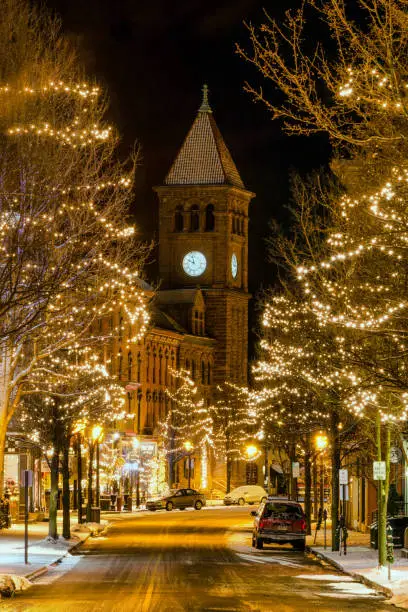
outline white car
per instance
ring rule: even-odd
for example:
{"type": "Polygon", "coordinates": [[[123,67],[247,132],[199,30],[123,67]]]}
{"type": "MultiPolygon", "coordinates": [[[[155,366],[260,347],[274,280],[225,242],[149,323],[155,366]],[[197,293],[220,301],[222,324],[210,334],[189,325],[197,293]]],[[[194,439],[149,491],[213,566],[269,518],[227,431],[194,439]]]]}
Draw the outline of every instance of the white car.
{"type": "Polygon", "coordinates": [[[258,504],[266,500],[268,495],[266,491],[260,486],[256,485],[247,485],[245,486],[241,486],[234,489],[224,497],[224,504],[227,505],[237,504],[242,506],[246,503],[251,504],[258,504]]]}

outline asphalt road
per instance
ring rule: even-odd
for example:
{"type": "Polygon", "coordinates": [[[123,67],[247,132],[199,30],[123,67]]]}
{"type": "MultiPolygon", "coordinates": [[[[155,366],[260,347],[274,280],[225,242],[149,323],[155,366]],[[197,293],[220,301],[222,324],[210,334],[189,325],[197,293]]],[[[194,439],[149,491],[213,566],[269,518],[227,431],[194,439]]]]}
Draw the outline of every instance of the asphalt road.
{"type": "Polygon", "coordinates": [[[292,551],[290,547],[267,547],[262,551],[254,551],[250,548],[249,507],[166,512],[142,513],[129,517],[121,515],[114,523],[105,536],[88,540],[78,551],[37,581],[33,587],[11,600],[3,600],[0,606],[1,612],[35,611],[40,612],[105,612],[252,611],[284,612],[295,611],[390,611],[390,606],[374,592],[299,552],[292,551]]]}

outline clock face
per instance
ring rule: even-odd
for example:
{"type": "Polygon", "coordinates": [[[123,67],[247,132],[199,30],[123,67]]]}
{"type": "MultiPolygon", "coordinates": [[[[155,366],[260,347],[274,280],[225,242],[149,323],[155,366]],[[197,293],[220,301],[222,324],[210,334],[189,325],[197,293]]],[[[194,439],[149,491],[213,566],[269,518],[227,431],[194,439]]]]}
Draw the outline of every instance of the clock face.
{"type": "Polygon", "coordinates": [[[231,269],[232,275],[234,279],[237,277],[238,269],[238,262],[236,254],[234,253],[231,258],[231,269]]]}
{"type": "Polygon", "coordinates": [[[190,276],[194,277],[199,276],[203,274],[207,266],[207,262],[204,254],[198,251],[191,251],[184,256],[182,264],[184,271],[190,276]]]}

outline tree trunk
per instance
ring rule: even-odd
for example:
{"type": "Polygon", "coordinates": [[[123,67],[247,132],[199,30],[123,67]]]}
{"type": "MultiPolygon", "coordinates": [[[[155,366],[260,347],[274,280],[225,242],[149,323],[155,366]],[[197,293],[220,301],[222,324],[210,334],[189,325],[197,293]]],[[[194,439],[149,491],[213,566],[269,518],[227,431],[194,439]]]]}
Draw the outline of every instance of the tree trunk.
{"type": "Polygon", "coordinates": [[[62,534],[65,539],[70,539],[71,535],[70,528],[70,499],[69,476],[69,441],[70,440],[66,439],[63,447],[62,462],[62,476],[63,480],[62,489],[63,518],[63,532],[62,534]]]}
{"type": "Polygon", "coordinates": [[[315,519],[317,520],[318,516],[318,490],[317,469],[317,456],[315,455],[313,459],[313,507],[314,509],[313,514],[315,519]]]}
{"type": "Polygon", "coordinates": [[[265,440],[264,451],[264,481],[263,485],[267,492],[270,493],[269,471],[269,462],[268,457],[269,449],[268,445],[265,440]]]}
{"type": "Polygon", "coordinates": [[[49,537],[54,539],[58,539],[57,519],[58,499],[58,481],[59,459],[59,452],[54,448],[54,453],[51,459],[51,464],[50,468],[51,472],[50,476],[51,476],[50,496],[49,507],[49,537]]]}
{"type": "Polygon", "coordinates": [[[87,522],[91,522],[91,511],[93,498],[92,491],[92,487],[93,463],[94,445],[91,441],[89,445],[88,462],[88,489],[87,512],[87,522]]]}
{"type": "Polygon", "coordinates": [[[7,423],[6,414],[3,415],[3,411],[0,414],[0,498],[2,498],[4,493],[5,472],[4,471],[5,448],[7,427],[7,423]]]}
{"type": "Polygon", "coordinates": [[[227,454],[226,467],[226,493],[228,494],[231,490],[232,470],[232,461],[231,457],[227,454]]]}
{"type": "Polygon", "coordinates": [[[332,547],[332,551],[336,551],[339,550],[339,540],[337,535],[337,531],[339,515],[339,470],[341,466],[340,445],[338,425],[339,423],[339,417],[337,412],[335,409],[331,414],[331,456],[332,478],[331,494],[332,498],[331,515],[331,519],[332,523],[331,527],[332,547]]]}
{"type": "Polygon", "coordinates": [[[312,510],[311,495],[311,484],[312,486],[311,477],[311,459],[310,436],[310,432],[308,432],[306,437],[305,468],[305,503],[306,525],[307,534],[310,535],[311,533],[311,514],[312,510]]]}
{"type": "Polygon", "coordinates": [[[78,482],[77,489],[77,498],[78,520],[78,524],[82,524],[83,520],[82,513],[83,500],[82,493],[82,465],[81,442],[81,435],[79,431],[77,434],[77,478],[78,482]]]}

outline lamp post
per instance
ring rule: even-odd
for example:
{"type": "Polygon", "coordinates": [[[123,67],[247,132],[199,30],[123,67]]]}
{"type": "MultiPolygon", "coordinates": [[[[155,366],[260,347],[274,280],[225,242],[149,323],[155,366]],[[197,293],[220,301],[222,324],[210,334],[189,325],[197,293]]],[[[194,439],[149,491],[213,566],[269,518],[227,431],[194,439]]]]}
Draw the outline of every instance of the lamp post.
{"type": "MultiPolygon", "coordinates": [[[[260,455],[258,447],[255,444],[251,443],[245,447],[245,456],[248,463],[255,465],[253,463],[260,455]]],[[[251,481],[255,478],[257,482],[257,474],[255,471],[256,465],[254,469],[249,469],[250,466],[247,465],[247,484],[257,484],[251,481]]]]}
{"type": "Polygon", "coordinates": [[[99,494],[99,443],[102,438],[103,430],[100,425],[97,425],[92,428],[91,435],[89,442],[88,484],[87,516],[87,522],[91,522],[92,518],[93,486],[93,466],[94,450],[96,445],[97,466],[96,464],[96,502],[99,506],[100,499],[99,494]]]}
{"type": "Polygon", "coordinates": [[[187,442],[184,442],[184,447],[187,452],[188,460],[188,488],[190,488],[191,484],[191,456],[193,448],[193,444],[189,441],[185,441],[187,442]]]}
{"type": "Polygon", "coordinates": [[[136,463],[136,507],[139,508],[140,504],[140,468],[141,470],[140,461],[140,440],[136,437],[132,439],[132,445],[134,450],[137,454],[138,461],[136,463]]]}

